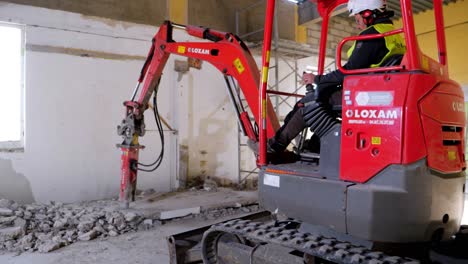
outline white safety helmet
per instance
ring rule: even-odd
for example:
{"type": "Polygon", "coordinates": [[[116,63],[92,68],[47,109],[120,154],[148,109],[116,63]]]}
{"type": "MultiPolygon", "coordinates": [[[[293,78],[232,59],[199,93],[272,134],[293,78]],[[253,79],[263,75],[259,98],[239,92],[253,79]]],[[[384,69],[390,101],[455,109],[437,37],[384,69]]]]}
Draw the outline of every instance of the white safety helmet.
{"type": "Polygon", "coordinates": [[[386,0],[349,0],[347,5],[350,16],[353,16],[365,10],[379,10],[380,12],[384,12],[386,8],[386,0]]]}

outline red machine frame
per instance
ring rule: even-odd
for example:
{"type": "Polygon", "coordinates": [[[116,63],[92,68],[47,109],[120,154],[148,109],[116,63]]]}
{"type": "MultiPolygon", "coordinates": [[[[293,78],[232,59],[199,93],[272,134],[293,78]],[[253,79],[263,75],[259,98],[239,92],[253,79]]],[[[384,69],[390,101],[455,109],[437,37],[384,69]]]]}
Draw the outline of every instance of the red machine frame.
{"type": "MultiPolygon", "coordinates": [[[[148,107],[148,102],[152,94],[156,91],[165,65],[171,53],[207,61],[211,63],[225,75],[234,77],[238,82],[248,103],[252,110],[259,129],[257,138],[249,118],[247,112],[239,113],[239,117],[244,130],[250,139],[259,141],[259,154],[257,162],[258,167],[267,166],[266,143],[268,138],[272,137],[280,126],[267,95],[267,85],[270,59],[275,0],[268,0],[266,8],[261,74],[258,74],[257,66],[250,53],[241,40],[232,34],[200,27],[179,25],[174,23],[165,22],[154,37],[152,45],[139,78],[137,87],[130,101],[125,102],[127,118],[133,118],[128,122],[143,122],[143,113],[148,107]],[[196,37],[213,41],[214,42],[175,42],[172,38],[172,32],[174,28],[186,30],[189,35],[196,37]],[[137,94],[141,83],[143,84],[138,100],[134,100],[137,94]],[[212,56],[214,51],[217,56],[212,56]]],[[[437,38],[439,49],[439,63],[423,54],[418,47],[412,14],[412,6],[410,1],[400,0],[404,27],[387,33],[368,36],[358,36],[345,38],[339,45],[336,60],[341,71],[346,74],[360,74],[374,72],[381,72],[398,70],[407,72],[418,70],[431,73],[443,79],[448,79],[448,74],[442,6],[441,0],[434,0],[437,38]],[[403,33],[407,44],[407,53],[405,54],[403,66],[385,67],[372,69],[344,70],[341,64],[341,50],[344,44],[348,41],[378,38],[403,33]]],[[[134,196],[134,190],[136,186],[139,148],[138,137],[144,135],[144,128],[137,131],[133,127],[126,133],[121,133],[127,138],[120,146],[122,150],[122,158],[120,200],[128,202],[129,198],[134,196]]],[[[323,18],[319,51],[318,74],[323,74],[329,21],[331,14],[337,6],[347,3],[347,0],[310,0],[317,5],[319,13],[323,18]]]]}

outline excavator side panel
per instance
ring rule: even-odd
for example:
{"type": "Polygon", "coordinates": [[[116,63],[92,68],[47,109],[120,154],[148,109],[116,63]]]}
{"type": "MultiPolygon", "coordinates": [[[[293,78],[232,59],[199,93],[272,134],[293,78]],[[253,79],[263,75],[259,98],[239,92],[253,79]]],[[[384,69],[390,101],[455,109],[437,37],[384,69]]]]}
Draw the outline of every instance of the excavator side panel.
{"type": "Polygon", "coordinates": [[[466,121],[464,97],[461,88],[454,82],[444,80],[435,82],[433,76],[426,76],[423,75],[415,77],[412,83],[417,84],[432,83],[436,83],[433,89],[420,100],[418,104],[419,108],[424,137],[424,140],[427,150],[428,167],[442,173],[458,173],[466,168],[465,157],[464,153],[465,149],[464,141],[466,121]]]}
{"type": "Polygon", "coordinates": [[[404,120],[403,112],[406,99],[407,85],[410,77],[408,73],[395,73],[391,74],[381,74],[349,76],[345,78],[343,92],[341,153],[340,180],[362,183],[366,182],[390,164],[400,164],[402,156],[404,120]]]}
{"type": "Polygon", "coordinates": [[[448,239],[458,231],[463,211],[465,172],[448,175],[441,175],[428,168],[426,158],[410,164],[400,165],[390,165],[368,182],[364,184],[358,184],[348,187],[346,208],[347,230],[348,234],[372,241],[390,243],[410,243],[431,241],[438,233],[443,239],[448,239]]]}

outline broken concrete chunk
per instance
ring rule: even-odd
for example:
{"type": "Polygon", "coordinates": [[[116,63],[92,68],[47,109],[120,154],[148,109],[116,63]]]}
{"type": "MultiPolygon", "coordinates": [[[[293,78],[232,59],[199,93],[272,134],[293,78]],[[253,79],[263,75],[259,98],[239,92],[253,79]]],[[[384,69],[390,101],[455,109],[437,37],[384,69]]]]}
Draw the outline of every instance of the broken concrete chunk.
{"type": "Polygon", "coordinates": [[[109,232],[109,236],[114,237],[118,235],[118,233],[116,231],[112,230],[109,232]]]}
{"type": "Polygon", "coordinates": [[[22,231],[21,227],[6,227],[8,228],[4,228],[0,229],[0,242],[5,241],[11,240],[15,239],[19,237],[23,234],[23,229],[22,231]]]}
{"type": "Polygon", "coordinates": [[[183,217],[192,214],[200,214],[201,208],[199,207],[195,207],[191,208],[187,208],[181,209],[176,210],[166,211],[161,212],[160,217],[158,217],[162,220],[166,220],[169,219],[183,217]]]}
{"type": "Polygon", "coordinates": [[[152,228],[153,226],[153,220],[151,219],[146,219],[142,222],[141,223],[138,228],[140,230],[148,230],[152,228]]]}
{"type": "Polygon", "coordinates": [[[97,231],[93,230],[90,231],[79,236],[78,239],[82,241],[88,241],[92,240],[96,238],[98,234],[97,235],[97,231]]]}
{"type": "Polygon", "coordinates": [[[153,220],[151,219],[145,219],[143,222],[144,225],[153,226],[153,220]]]}
{"type": "Polygon", "coordinates": [[[100,234],[107,234],[107,231],[99,224],[98,224],[92,229],[98,232],[100,234]]]}
{"type": "Polygon", "coordinates": [[[59,242],[49,241],[39,246],[38,251],[42,253],[47,253],[58,249],[65,245],[64,244],[63,242],[59,242]]]}
{"type": "Polygon", "coordinates": [[[13,201],[8,200],[4,199],[0,199],[0,208],[6,208],[10,209],[10,208],[13,203],[13,201]]]}
{"type": "Polygon", "coordinates": [[[35,215],[35,219],[42,221],[40,220],[46,220],[47,218],[47,216],[45,214],[39,213],[35,215]]]}
{"type": "Polygon", "coordinates": [[[126,213],[124,217],[125,217],[125,221],[130,222],[134,221],[137,217],[137,214],[136,214],[132,212],[128,212],[130,213],[126,213]]]}
{"type": "Polygon", "coordinates": [[[18,242],[18,243],[22,250],[28,250],[32,248],[33,248],[33,241],[34,237],[33,234],[29,234],[27,235],[22,237],[18,242]]]}
{"type": "Polygon", "coordinates": [[[24,214],[24,219],[30,220],[32,217],[32,213],[29,211],[25,211],[24,214]]]}
{"type": "Polygon", "coordinates": [[[41,223],[39,227],[41,231],[45,232],[49,232],[51,229],[50,225],[46,223],[41,223]]]}
{"type": "Polygon", "coordinates": [[[204,190],[209,191],[217,191],[218,185],[215,181],[208,177],[207,177],[204,182],[203,187],[204,190]]]}
{"type": "Polygon", "coordinates": [[[54,229],[59,230],[63,229],[67,223],[68,221],[68,219],[60,219],[62,220],[58,220],[54,222],[53,227],[54,229]]]}
{"type": "Polygon", "coordinates": [[[23,232],[24,233],[25,233],[27,228],[27,224],[26,220],[25,220],[21,218],[16,218],[14,221],[14,226],[19,227],[20,227],[23,232]]]}
{"type": "Polygon", "coordinates": [[[38,238],[38,240],[45,242],[52,239],[52,234],[50,233],[39,233],[37,235],[36,233],[36,237],[38,238]]]}
{"type": "Polygon", "coordinates": [[[0,215],[0,226],[9,226],[13,224],[13,222],[16,218],[16,216],[2,217],[0,215]]]}
{"type": "Polygon", "coordinates": [[[88,232],[89,231],[93,228],[94,224],[92,221],[84,221],[79,223],[77,229],[78,227],[78,230],[84,233],[84,232],[88,232]]]}
{"type": "Polygon", "coordinates": [[[241,210],[246,213],[250,213],[251,212],[249,208],[245,207],[242,207],[241,210]]]}
{"type": "Polygon", "coordinates": [[[16,216],[21,217],[25,216],[24,215],[24,211],[20,209],[21,210],[18,210],[14,212],[16,216]]]}
{"type": "Polygon", "coordinates": [[[13,211],[11,209],[5,208],[0,208],[0,216],[11,216],[13,215],[13,211]]]}
{"type": "Polygon", "coordinates": [[[14,246],[14,241],[10,240],[8,242],[7,240],[4,244],[4,246],[8,251],[12,251],[14,246]]]}

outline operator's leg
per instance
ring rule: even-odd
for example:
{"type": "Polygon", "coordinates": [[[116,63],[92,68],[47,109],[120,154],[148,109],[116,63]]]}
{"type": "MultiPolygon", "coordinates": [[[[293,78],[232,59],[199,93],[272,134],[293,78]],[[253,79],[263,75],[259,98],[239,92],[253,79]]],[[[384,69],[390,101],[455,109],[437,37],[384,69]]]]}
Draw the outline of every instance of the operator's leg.
{"type": "Polygon", "coordinates": [[[305,122],[303,118],[303,107],[295,107],[287,116],[284,123],[276,133],[274,137],[270,139],[268,143],[270,148],[279,153],[284,151],[289,144],[306,126],[305,122]]]}
{"type": "Polygon", "coordinates": [[[315,101],[315,93],[306,93],[305,97],[304,97],[296,103],[292,111],[291,110],[285,118],[284,123],[276,133],[275,136],[268,141],[269,148],[275,152],[283,152],[287,147],[292,140],[306,127],[306,123],[304,117],[304,106],[311,102],[315,101]]]}

